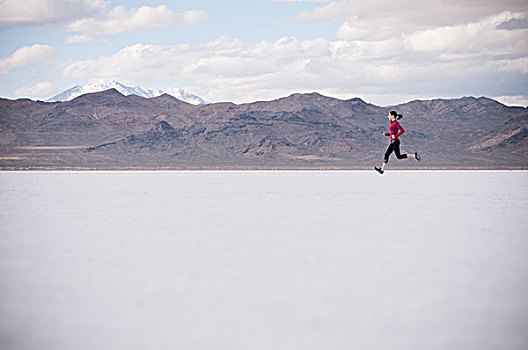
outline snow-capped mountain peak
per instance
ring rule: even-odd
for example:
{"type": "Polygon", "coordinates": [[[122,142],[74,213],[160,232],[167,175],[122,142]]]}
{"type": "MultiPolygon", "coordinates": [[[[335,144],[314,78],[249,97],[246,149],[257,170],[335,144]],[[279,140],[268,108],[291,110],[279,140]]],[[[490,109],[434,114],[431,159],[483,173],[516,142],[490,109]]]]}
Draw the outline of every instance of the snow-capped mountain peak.
{"type": "Polygon", "coordinates": [[[182,101],[188,102],[188,103],[197,105],[202,104],[208,104],[208,102],[207,102],[200,97],[196,95],[189,93],[184,90],[180,88],[176,89],[174,88],[170,88],[166,90],[167,91],[165,92],[182,101]]]}
{"type": "MultiPolygon", "coordinates": [[[[159,89],[134,85],[128,86],[121,83],[115,80],[100,80],[96,81],[92,81],[84,85],[77,85],[54,96],[46,100],[46,102],[62,102],[71,100],[84,94],[103,91],[114,88],[125,96],[130,95],[136,95],[147,98],[157,97],[165,93],[165,92],[159,89]]],[[[167,92],[169,94],[180,100],[193,104],[207,104],[204,100],[197,96],[189,93],[181,89],[170,88],[167,92]]]]}

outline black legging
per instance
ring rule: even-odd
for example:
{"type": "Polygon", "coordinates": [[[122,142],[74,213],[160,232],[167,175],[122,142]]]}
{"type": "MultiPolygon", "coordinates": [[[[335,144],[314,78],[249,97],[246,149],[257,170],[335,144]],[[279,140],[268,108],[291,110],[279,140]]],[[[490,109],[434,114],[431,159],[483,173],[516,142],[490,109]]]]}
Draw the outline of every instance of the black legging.
{"type": "Polygon", "coordinates": [[[388,147],[384,157],[384,163],[388,163],[390,154],[394,151],[395,154],[398,159],[403,159],[407,158],[407,154],[403,154],[403,156],[400,152],[400,143],[399,139],[397,139],[392,141],[388,147]]]}

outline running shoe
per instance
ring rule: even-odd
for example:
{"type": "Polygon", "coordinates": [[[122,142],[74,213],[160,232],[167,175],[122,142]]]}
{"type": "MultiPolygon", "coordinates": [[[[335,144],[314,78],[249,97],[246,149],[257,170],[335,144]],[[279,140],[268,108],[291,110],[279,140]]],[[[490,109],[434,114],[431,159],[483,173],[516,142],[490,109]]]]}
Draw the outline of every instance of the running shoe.
{"type": "Polygon", "coordinates": [[[378,173],[382,174],[385,172],[379,167],[374,167],[374,168],[378,173]]]}
{"type": "Polygon", "coordinates": [[[417,152],[415,152],[414,155],[415,155],[415,159],[419,162],[421,161],[421,158],[417,152]]]}

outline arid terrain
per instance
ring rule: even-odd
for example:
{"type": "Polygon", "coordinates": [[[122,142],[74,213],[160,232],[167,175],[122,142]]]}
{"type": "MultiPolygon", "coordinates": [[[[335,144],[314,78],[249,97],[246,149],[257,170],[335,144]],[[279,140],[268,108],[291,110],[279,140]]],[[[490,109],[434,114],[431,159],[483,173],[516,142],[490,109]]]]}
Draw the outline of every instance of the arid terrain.
{"type": "Polygon", "coordinates": [[[394,106],[380,107],[367,103],[360,99],[341,100],[316,94],[295,94],[275,100],[244,104],[216,103],[205,105],[191,105],[166,94],[155,98],[144,98],[133,95],[125,96],[112,88],[106,91],[83,95],[67,102],[46,103],[24,99],[14,100],[0,99],[0,168],[5,169],[254,169],[365,169],[381,162],[389,139],[381,134],[388,129],[387,113],[394,109],[405,116],[400,122],[407,131],[402,137],[402,152],[419,152],[424,160],[420,163],[410,160],[397,161],[394,157],[390,163],[392,168],[518,169],[528,167],[528,108],[508,107],[492,99],[468,97],[453,99],[418,100],[394,106]]]}

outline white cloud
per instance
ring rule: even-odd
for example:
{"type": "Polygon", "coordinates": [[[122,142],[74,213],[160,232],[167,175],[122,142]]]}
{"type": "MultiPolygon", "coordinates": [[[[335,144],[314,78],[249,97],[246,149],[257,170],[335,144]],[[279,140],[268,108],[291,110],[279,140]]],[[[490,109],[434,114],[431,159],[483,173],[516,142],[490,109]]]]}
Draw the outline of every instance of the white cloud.
{"type": "Polygon", "coordinates": [[[50,82],[45,81],[43,82],[39,82],[32,86],[25,86],[20,88],[13,91],[13,96],[18,97],[42,98],[48,97],[57,91],[56,87],[50,82]]]}
{"type": "Polygon", "coordinates": [[[506,105],[511,106],[516,106],[527,107],[528,105],[528,96],[524,95],[514,95],[512,96],[498,96],[494,97],[494,99],[506,105]]]}
{"type": "Polygon", "coordinates": [[[95,38],[87,35],[74,35],[69,37],[65,40],[66,45],[67,44],[80,44],[91,43],[95,41],[95,38]]]}
{"type": "Polygon", "coordinates": [[[176,81],[185,81],[193,87],[192,91],[211,102],[226,100],[241,102],[279,97],[294,92],[317,91],[338,97],[368,96],[373,103],[383,104],[396,103],[395,97],[408,98],[452,97],[467,95],[486,95],[490,96],[524,94],[527,79],[526,58],[504,57],[497,61],[485,53],[463,54],[457,59],[445,60],[435,52],[417,52],[405,46],[403,37],[374,42],[318,39],[312,40],[302,40],[292,37],[285,37],[273,42],[262,42],[251,46],[224,36],[207,44],[195,45],[184,44],[163,46],[138,44],[124,48],[112,55],[73,63],[65,67],[62,74],[68,78],[114,78],[120,80],[159,82],[176,81]]]}
{"type": "Polygon", "coordinates": [[[244,100],[250,91],[275,90],[280,86],[287,90],[303,88],[303,82],[307,82],[307,77],[302,77],[311,59],[325,59],[330,55],[328,42],[322,39],[314,41],[303,41],[292,38],[284,38],[273,43],[263,42],[259,44],[246,46],[239,41],[222,37],[207,44],[193,46],[187,45],[161,46],[138,44],[120,50],[113,55],[93,60],[81,61],[69,65],[63,70],[63,75],[70,78],[111,77],[118,79],[127,78],[135,81],[156,80],[162,82],[169,80],[188,80],[199,88],[195,90],[199,95],[205,90],[212,90],[205,98],[214,97],[215,102],[219,99],[244,100]]]}
{"type": "Polygon", "coordinates": [[[49,45],[35,44],[31,46],[25,46],[19,49],[9,56],[0,60],[0,74],[5,74],[12,70],[42,62],[47,59],[55,55],[55,49],[49,45]]]}
{"type": "Polygon", "coordinates": [[[0,28],[4,28],[20,26],[27,26],[69,22],[76,19],[94,15],[95,13],[106,5],[106,1],[102,0],[7,0],[0,1],[1,8],[0,15],[0,28]]]}
{"type": "Polygon", "coordinates": [[[499,71],[506,72],[511,72],[523,74],[528,74],[528,58],[527,56],[516,59],[506,60],[502,60],[496,61],[496,65],[497,65],[499,71]]]}
{"type": "Polygon", "coordinates": [[[382,18],[363,20],[356,17],[344,22],[338,29],[335,36],[336,39],[359,41],[380,41],[397,36],[404,30],[403,25],[396,30],[387,18],[382,18]]]}
{"type": "Polygon", "coordinates": [[[466,24],[451,26],[434,28],[416,32],[408,36],[405,40],[405,44],[411,49],[415,51],[428,52],[438,52],[443,54],[470,53],[476,53],[496,56],[528,54],[528,28],[522,28],[511,30],[500,29],[503,24],[516,20],[525,20],[527,17],[527,13],[518,13],[504,12],[500,14],[485,18],[480,21],[466,24]]]}
{"type": "Polygon", "coordinates": [[[489,16],[506,10],[514,12],[519,11],[524,11],[528,8],[525,0],[505,0],[501,1],[489,0],[453,0],[435,1],[407,0],[393,1],[379,0],[359,1],[358,0],[334,2],[298,14],[295,18],[300,19],[345,20],[352,18],[375,20],[382,18],[388,20],[387,24],[395,28],[408,25],[428,27],[454,25],[478,20],[483,17],[489,16]]]}
{"type": "Polygon", "coordinates": [[[122,6],[116,6],[102,18],[98,19],[94,18],[86,18],[80,19],[70,24],[66,29],[71,32],[76,32],[93,35],[107,35],[128,32],[133,32],[141,30],[161,27],[178,26],[190,26],[199,24],[209,19],[204,11],[188,11],[181,13],[173,11],[163,5],[156,7],[143,6],[139,8],[128,11],[122,6]]]}

